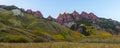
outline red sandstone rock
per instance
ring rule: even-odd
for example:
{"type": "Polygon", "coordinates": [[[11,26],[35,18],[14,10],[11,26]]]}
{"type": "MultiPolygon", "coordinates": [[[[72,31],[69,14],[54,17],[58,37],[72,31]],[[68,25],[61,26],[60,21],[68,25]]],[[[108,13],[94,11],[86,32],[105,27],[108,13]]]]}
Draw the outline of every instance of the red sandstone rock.
{"type": "Polygon", "coordinates": [[[58,19],[57,17],[57,22],[61,24],[69,22],[73,20],[72,16],[68,13],[63,13],[65,14],[59,14],[58,19]]]}
{"type": "Polygon", "coordinates": [[[32,11],[31,9],[27,9],[26,12],[32,14],[41,18],[43,18],[43,16],[41,12],[39,11],[32,11]]]}
{"type": "Polygon", "coordinates": [[[86,19],[89,19],[89,17],[88,13],[87,13],[83,11],[81,14],[82,17],[86,19]]]}
{"type": "Polygon", "coordinates": [[[76,20],[80,20],[81,18],[80,19],[80,14],[78,12],[74,11],[73,12],[72,14],[74,19],[76,20]]]}
{"type": "Polygon", "coordinates": [[[34,15],[39,16],[42,18],[43,18],[43,16],[41,12],[40,11],[36,11],[35,13],[34,11],[34,15]]]}
{"type": "Polygon", "coordinates": [[[92,13],[89,13],[89,14],[85,12],[83,12],[82,11],[81,16],[86,19],[94,20],[98,19],[98,17],[92,13]]]}
{"type": "Polygon", "coordinates": [[[33,11],[31,9],[27,9],[26,12],[29,13],[33,14],[33,11]]]}
{"type": "Polygon", "coordinates": [[[63,19],[62,14],[59,14],[56,21],[61,24],[63,23],[63,19]]]}
{"type": "Polygon", "coordinates": [[[98,17],[92,13],[89,13],[89,18],[93,20],[99,19],[98,18],[98,17]]]}
{"type": "Polygon", "coordinates": [[[98,19],[98,17],[92,13],[89,13],[89,14],[85,12],[82,12],[81,15],[77,12],[75,10],[74,12],[70,14],[68,13],[59,14],[59,15],[56,20],[58,23],[62,24],[70,22],[74,20],[78,21],[79,20],[83,19],[94,20],[98,19]]]}

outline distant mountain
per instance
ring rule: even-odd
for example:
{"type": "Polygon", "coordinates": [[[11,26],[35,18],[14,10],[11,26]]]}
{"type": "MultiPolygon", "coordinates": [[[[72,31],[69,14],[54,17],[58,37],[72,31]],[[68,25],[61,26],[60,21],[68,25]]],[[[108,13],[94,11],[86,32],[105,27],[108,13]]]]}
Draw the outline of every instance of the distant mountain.
{"type": "MultiPolygon", "coordinates": [[[[73,13],[67,13],[59,14],[59,15],[56,20],[56,22],[60,23],[60,24],[65,26],[75,31],[77,31],[85,35],[89,35],[88,36],[91,34],[87,32],[92,32],[93,28],[94,29],[97,29],[96,33],[97,32],[100,32],[98,30],[102,31],[105,31],[114,35],[119,35],[120,33],[120,22],[110,19],[101,18],[97,16],[93,13],[87,13],[83,11],[80,15],[77,11],[73,11],[73,13]],[[90,29],[92,30],[88,31],[87,31],[89,27],[94,27],[90,29]]],[[[94,30],[93,32],[95,33],[94,30]]]]}

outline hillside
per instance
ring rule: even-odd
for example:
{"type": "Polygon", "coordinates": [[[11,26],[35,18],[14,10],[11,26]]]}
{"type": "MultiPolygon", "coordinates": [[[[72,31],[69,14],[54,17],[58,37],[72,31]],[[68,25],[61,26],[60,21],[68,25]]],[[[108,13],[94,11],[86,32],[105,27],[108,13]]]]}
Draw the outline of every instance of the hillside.
{"type": "Polygon", "coordinates": [[[112,36],[117,35],[119,35],[120,31],[120,22],[110,19],[102,18],[97,16],[93,13],[87,13],[83,11],[80,15],[77,11],[73,11],[72,13],[66,13],[66,12],[62,14],[60,13],[58,17],[56,19],[54,18],[50,15],[49,14],[48,18],[44,18],[44,17],[40,11],[33,11],[30,9],[25,10],[21,8],[15,7],[17,6],[12,6],[0,5],[0,42],[55,42],[70,41],[85,42],[89,42],[87,41],[94,42],[99,42],[97,41],[103,42],[107,40],[111,42],[115,39],[116,41],[117,39],[116,43],[119,39],[117,37],[115,38],[110,36],[114,35],[112,36]],[[98,40],[101,39],[103,40],[98,40]],[[98,38],[99,37],[101,38],[98,38]],[[93,38],[95,39],[92,39],[93,38]]]}
{"type": "Polygon", "coordinates": [[[34,12],[30,10],[25,11],[24,9],[21,9],[14,6],[9,6],[1,5],[0,8],[0,42],[44,42],[59,41],[76,41],[80,39],[82,37],[84,37],[84,35],[83,35],[78,32],[73,31],[53,21],[51,21],[47,19],[45,19],[42,15],[40,11],[36,11],[34,12]]]}

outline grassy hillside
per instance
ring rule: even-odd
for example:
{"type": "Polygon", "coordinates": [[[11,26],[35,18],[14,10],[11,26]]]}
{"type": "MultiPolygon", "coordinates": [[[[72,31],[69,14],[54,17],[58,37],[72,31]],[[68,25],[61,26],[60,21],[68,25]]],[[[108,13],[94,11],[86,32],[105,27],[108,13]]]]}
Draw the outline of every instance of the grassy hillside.
{"type": "Polygon", "coordinates": [[[24,16],[14,16],[12,12],[10,11],[0,11],[0,42],[42,42],[46,41],[44,42],[53,41],[76,41],[80,39],[82,36],[83,38],[83,35],[77,32],[72,31],[69,29],[63,26],[62,26],[59,24],[52,21],[47,20],[47,19],[35,17],[35,16],[24,12],[24,16]]]}

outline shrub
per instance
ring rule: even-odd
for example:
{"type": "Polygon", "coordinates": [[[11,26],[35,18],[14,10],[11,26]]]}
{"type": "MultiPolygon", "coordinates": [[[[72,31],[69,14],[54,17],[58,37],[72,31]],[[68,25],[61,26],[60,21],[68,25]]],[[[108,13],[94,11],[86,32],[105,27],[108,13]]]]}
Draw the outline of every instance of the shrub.
{"type": "Polygon", "coordinates": [[[96,35],[97,30],[92,26],[84,26],[82,27],[84,32],[81,33],[86,36],[96,35]]]}

